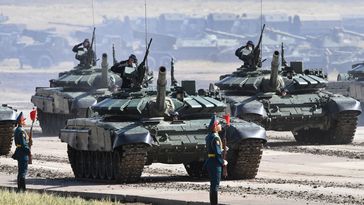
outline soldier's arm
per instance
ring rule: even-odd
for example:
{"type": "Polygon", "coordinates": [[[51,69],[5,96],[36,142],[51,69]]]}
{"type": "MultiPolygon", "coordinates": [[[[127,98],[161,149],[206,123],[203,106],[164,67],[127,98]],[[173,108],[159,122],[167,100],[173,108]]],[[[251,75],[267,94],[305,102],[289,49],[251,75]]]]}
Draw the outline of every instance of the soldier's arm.
{"type": "Polygon", "coordinates": [[[212,145],[214,153],[216,156],[216,158],[220,165],[223,166],[224,160],[223,162],[222,154],[222,150],[221,148],[222,146],[220,138],[216,137],[215,137],[213,141],[212,139],[213,147],[212,145]]]}
{"type": "Polygon", "coordinates": [[[235,51],[235,54],[240,60],[241,56],[241,50],[246,46],[243,46],[239,48],[235,51]]]}
{"type": "Polygon", "coordinates": [[[82,44],[83,43],[78,43],[80,44],[75,45],[72,50],[73,52],[77,53],[79,48],[82,44]]]}
{"type": "Polygon", "coordinates": [[[22,149],[23,149],[27,152],[25,153],[29,153],[30,152],[28,144],[26,141],[27,133],[26,135],[25,131],[23,131],[19,134],[21,135],[20,140],[20,142],[19,142],[22,147],[22,149]]]}

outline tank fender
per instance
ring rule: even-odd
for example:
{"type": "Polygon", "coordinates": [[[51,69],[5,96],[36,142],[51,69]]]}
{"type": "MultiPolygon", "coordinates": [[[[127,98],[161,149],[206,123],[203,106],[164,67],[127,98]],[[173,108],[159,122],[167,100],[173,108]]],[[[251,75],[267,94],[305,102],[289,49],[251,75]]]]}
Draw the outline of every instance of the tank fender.
{"type": "Polygon", "coordinates": [[[226,128],[226,132],[228,144],[231,146],[238,145],[241,140],[254,139],[259,139],[263,141],[265,143],[267,142],[266,131],[264,128],[253,123],[249,123],[247,122],[245,123],[231,123],[231,125],[230,126],[226,128]]]}
{"type": "Polygon", "coordinates": [[[0,113],[0,121],[16,121],[16,112],[12,110],[8,110],[10,111],[4,111],[0,113]]]}
{"type": "Polygon", "coordinates": [[[97,103],[97,99],[91,96],[84,96],[86,97],[81,97],[77,98],[72,101],[71,110],[85,109],[90,107],[91,106],[95,105],[97,103]]]}
{"type": "Polygon", "coordinates": [[[114,136],[115,136],[113,144],[114,149],[120,146],[128,144],[141,144],[139,143],[146,144],[152,146],[154,143],[153,138],[148,130],[141,126],[135,124],[131,124],[121,129],[117,130],[114,131],[114,136]]]}
{"type": "Polygon", "coordinates": [[[339,113],[348,111],[355,112],[358,114],[356,115],[360,115],[362,111],[360,104],[360,102],[352,98],[348,97],[334,97],[332,98],[331,98],[328,104],[328,109],[331,114],[334,117],[339,113]]]}
{"type": "Polygon", "coordinates": [[[233,104],[232,107],[231,111],[233,116],[237,116],[241,118],[244,118],[244,115],[247,114],[255,114],[261,116],[263,119],[268,117],[265,108],[264,110],[264,106],[261,102],[253,100],[254,101],[246,102],[242,102],[233,104]]]}

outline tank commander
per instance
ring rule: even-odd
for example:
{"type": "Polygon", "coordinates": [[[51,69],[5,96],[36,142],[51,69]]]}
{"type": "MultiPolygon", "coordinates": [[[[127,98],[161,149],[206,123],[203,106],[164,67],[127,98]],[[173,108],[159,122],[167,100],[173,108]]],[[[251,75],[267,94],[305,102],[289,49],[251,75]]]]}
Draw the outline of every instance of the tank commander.
{"type": "Polygon", "coordinates": [[[83,66],[89,67],[97,65],[96,64],[96,55],[91,46],[89,39],[85,39],[83,42],[78,44],[73,47],[72,51],[76,53],[76,54],[75,58],[80,61],[80,65],[83,66]]]}
{"type": "Polygon", "coordinates": [[[223,160],[222,153],[223,148],[222,145],[222,141],[218,133],[222,130],[221,126],[216,118],[216,115],[213,115],[208,128],[210,132],[205,139],[208,157],[205,163],[204,167],[206,167],[209,175],[210,181],[210,193],[209,191],[210,203],[212,205],[218,205],[218,191],[221,178],[222,171],[222,167],[227,165],[227,161],[223,160]]]}
{"type": "Polygon", "coordinates": [[[122,84],[122,88],[129,88],[133,86],[131,85],[134,80],[129,77],[131,76],[126,76],[125,73],[125,68],[129,67],[132,68],[137,69],[138,65],[138,61],[135,55],[133,54],[131,54],[128,59],[115,64],[111,67],[111,71],[112,71],[119,74],[123,81],[122,84]]]}
{"type": "Polygon", "coordinates": [[[244,62],[244,67],[250,68],[254,67],[254,53],[255,47],[253,42],[249,40],[246,44],[247,45],[242,46],[235,51],[235,55],[241,60],[244,62]]]}
{"type": "Polygon", "coordinates": [[[23,128],[24,127],[26,123],[25,122],[26,118],[24,117],[22,111],[16,119],[17,127],[14,132],[14,141],[16,148],[16,149],[12,157],[14,159],[18,161],[18,165],[17,186],[17,191],[20,192],[24,192],[26,189],[26,184],[25,179],[28,169],[28,164],[30,152],[31,141],[29,140],[29,136],[23,128]]]}

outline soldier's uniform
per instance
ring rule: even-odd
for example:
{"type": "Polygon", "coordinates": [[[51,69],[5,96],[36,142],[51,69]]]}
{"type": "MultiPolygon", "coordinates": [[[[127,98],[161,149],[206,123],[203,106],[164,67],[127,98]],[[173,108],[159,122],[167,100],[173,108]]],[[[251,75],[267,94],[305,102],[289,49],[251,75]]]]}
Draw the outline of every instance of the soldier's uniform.
{"type": "Polygon", "coordinates": [[[122,79],[122,88],[129,88],[131,87],[132,79],[131,79],[126,76],[124,76],[125,68],[128,67],[138,68],[137,60],[136,56],[132,54],[131,53],[128,60],[120,61],[120,62],[115,64],[111,67],[111,71],[115,72],[113,73],[118,73],[122,79]]]}
{"type": "Polygon", "coordinates": [[[27,173],[28,167],[28,163],[30,151],[29,146],[29,137],[24,129],[23,129],[21,121],[25,119],[22,112],[18,115],[17,121],[18,125],[14,133],[14,141],[16,148],[14,155],[12,157],[16,160],[18,161],[18,174],[17,179],[18,191],[25,191],[26,189],[26,185],[25,178],[27,173]]]}
{"type": "Polygon", "coordinates": [[[83,66],[90,67],[91,65],[94,66],[96,65],[96,55],[94,51],[89,49],[91,48],[90,41],[87,39],[85,39],[84,42],[78,44],[73,47],[72,51],[76,53],[76,54],[75,58],[80,61],[80,65],[83,66]],[[88,59],[91,57],[93,59],[88,59]],[[91,52],[91,54],[88,53],[91,52]]]}
{"type": "Polygon", "coordinates": [[[214,130],[215,126],[218,126],[218,122],[216,119],[215,114],[210,121],[209,129],[211,132],[208,134],[205,140],[207,149],[208,157],[205,164],[206,168],[207,168],[210,180],[210,201],[211,205],[217,205],[218,203],[218,191],[221,178],[222,168],[224,164],[224,161],[222,155],[222,142],[220,137],[218,133],[217,132],[213,132],[212,130],[214,130]]]}
{"type": "Polygon", "coordinates": [[[249,68],[250,68],[254,66],[254,45],[252,41],[248,41],[246,45],[239,48],[235,51],[235,55],[241,60],[244,62],[244,67],[249,68]]]}

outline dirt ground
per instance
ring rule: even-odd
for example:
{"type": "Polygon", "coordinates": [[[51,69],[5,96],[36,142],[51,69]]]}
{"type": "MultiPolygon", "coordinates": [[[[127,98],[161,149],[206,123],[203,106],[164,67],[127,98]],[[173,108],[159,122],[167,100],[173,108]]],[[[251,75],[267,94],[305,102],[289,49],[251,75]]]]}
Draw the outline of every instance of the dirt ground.
{"type": "MultiPolygon", "coordinates": [[[[352,145],[318,146],[314,145],[308,146],[297,145],[290,133],[282,132],[268,132],[269,141],[264,150],[260,167],[257,177],[253,180],[223,181],[221,187],[222,192],[220,198],[222,203],[233,204],[240,204],[251,201],[251,204],[291,204],[294,200],[296,204],[364,204],[364,127],[359,127],[352,145]]],[[[175,197],[195,196],[188,200],[207,200],[208,182],[189,178],[182,165],[175,165],[155,164],[145,167],[140,183],[119,185],[102,182],[80,181],[74,180],[72,171],[67,158],[67,145],[63,143],[55,136],[42,136],[39,127],[36,127],[33,150],[33,162],[29,170],[29,186],[34,187],[54,188],[60,190],[94,191],[100,193],[142,193],[146,195],[157,196],[173,192],[175,197]],[[199,195],[193,192],[204,194],[199,195]]],[[[3,155],[0,159],[0,184],[7,184],[14,180],[17,169],[15,161],[3,155]]]]}

